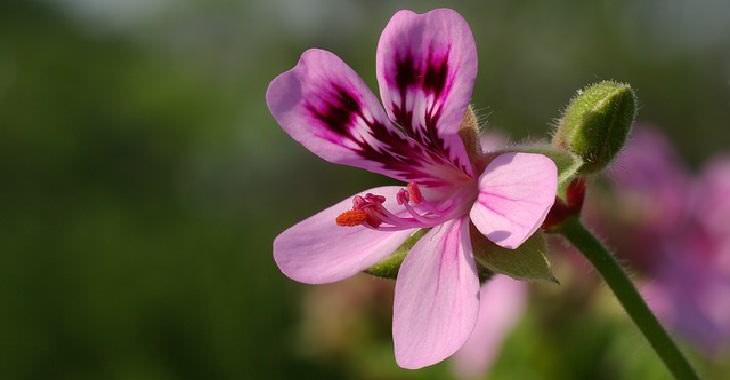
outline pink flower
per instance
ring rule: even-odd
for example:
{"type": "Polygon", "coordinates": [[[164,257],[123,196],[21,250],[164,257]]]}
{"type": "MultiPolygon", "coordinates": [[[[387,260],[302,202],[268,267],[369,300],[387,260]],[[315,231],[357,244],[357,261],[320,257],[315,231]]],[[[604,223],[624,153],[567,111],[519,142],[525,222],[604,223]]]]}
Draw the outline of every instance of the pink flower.
{"type": "Polygon", "coordinates": [[[636,126],[626,148],[619,155],[610,172],[612,178],[617,185],[616,193],[623,203],[632,205],[625,208],[633,211],[632,216],[638,217],[634,222],[639,224],[646,234],[668,234],[682,225],[686,215],[691,179],[667,137],[654,128],[645,126],[636,126]]]}
{"type": "Polygon", "coordinates": [[[470,337],[464,345],[453,357],[455,374],[462,379],[482,378],[499,353],[504,340],[516,325],[525,309],[527,300],[527,283],[514,280],[506,276],[496,276],[492,280],[482,286],[480,293],[480,305],[477,323],[470,337]]]}
{"type": "Polygon", "coordinates": [[[646,125],[637,125],[627,143],[625,149],[619,154],[609,173],[614,184],[613,203],[603,210],[594,209],[598,204],[588,204],[586,218],[600,229],[607,230],[610,242],[622,257],[630,260],[634,269],[650,272],[662,258],[663,242],[686,232],[690,217],[688,213],[691,194],[692,179],[689,172],[683,166],[668,138],[657,129],[646,125]]]}
{"type": "Polygon", "coordinates": [[[274,242],[274,258],[280,270],[295,281],[318,284],[343,280],[369,267],[388,256],[418,229],[431,229],[412,248],[402,264],[396,285],[392,329],[397,363],[404,368],[418,368],[437,363],[457,351],[469,337],[476,322],[479,306],[479,282],[470,239],[471,223],[491,241],[503,247],[516,248],[538,229],[554,200],[557,186],[557,167],[544,155],[514,152],[488,156],[467,151],[458,131],[469,103],[477,69],[477,53],[471,31],[464,19],[454,11],[442,9],[420,14],[402,10],[394,15],[381,35],[376,54],[376,72],[384,108],[355,72],[334,54],[319,49],[305,52],[295,67],[274,79],[268,87],[267,102],[271,113],[287,133],[325,161],[359,167],[409,183],[406,187],[380,187],[359,193],[299,223],[279,235],[274,242]]]}
{"type": "Polygon", "coordinates": [[[720,158],[710,161],[699,177],[693,178],[681,164],[667,138],[656,130],[643,127],[637,130],[620,157],[612,174],[616,187],[617,204],[628,210],[631,224],[622,223],[618,240],[619,253],[628,254],[633,267],[639,266],[647,272],[649,281],[642,287],[642,291],[652,309],[665,324],[704,351],[713,352],[727,347],[730,339],[730,237],[727,216],[730,211],[730,160],[720,158]]]}
{"type": "Polygon", "coordinates": [[[713,158],[705,167],[698,181],[696,181],[693,191],[693,203],[691,208],[695,218],[699,221],[703,228],[714,240],[718,241],[723,240],[730,244],[730,225],[727,220],[730,213],[730,161],[730,156],[725,155],[713,158]]]}
{"type": "Polygon", "coordinates": [[[719,157],[712,160],[706,165],[701,174],[692,184],[691,194],[688,198],[688,218],[691,222],[679,236],[666,242],[668,253],[666,259],[658,263],[659,271],[650,289],[664,296],[665,309],[660,314],[668,320],[682,333],[707,352],[715,352],[720,349],[730,348],[730,262],[730,229],[727,222],[727,216],[730,211],[730,202],[728,196],[730,189],[730,159],[719,157]],[[671,247],[679,247],[682,251],[673,252],[671,247]]]}
{"type": "Polygon", "coordinates": [[[650,281],[641,289],[651,308],[661,320],[682,336],[707,353],[713,353],[729,347],[730,335],[730,277],[726,267],[722,268],[722,261],[727,261],[729,252],[718,250],[713,241],[700,238],[696,231],[665,242],[665,249],[661,252],[664,256],[662,261],[658,262],[650,281]]]}

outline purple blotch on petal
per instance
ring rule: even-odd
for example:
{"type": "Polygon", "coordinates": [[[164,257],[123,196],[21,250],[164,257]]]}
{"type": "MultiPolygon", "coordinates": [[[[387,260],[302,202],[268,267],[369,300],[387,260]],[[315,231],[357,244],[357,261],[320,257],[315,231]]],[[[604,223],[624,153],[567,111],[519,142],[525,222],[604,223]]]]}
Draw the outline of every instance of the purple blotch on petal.
{"type": "Polygon", "coordinates": [[[431,57],[426,71],[423,77],[423,89],[425,93],[439,96],[443,91],[445,89],[448,75],[448,52],[440,57],[431,57]]]}
{"type": "Polygon", "coordinates": [[[342,86],[333,83],[331,92],[318,100],[322,103],[316,106],[310,102],[305,105],[307,109],[315,119],[322,123],[330,131],[340,136],[347,137],[351,137],[350,128],[356,116],[362,113],[360,104],[356,98],[342,86]]]}

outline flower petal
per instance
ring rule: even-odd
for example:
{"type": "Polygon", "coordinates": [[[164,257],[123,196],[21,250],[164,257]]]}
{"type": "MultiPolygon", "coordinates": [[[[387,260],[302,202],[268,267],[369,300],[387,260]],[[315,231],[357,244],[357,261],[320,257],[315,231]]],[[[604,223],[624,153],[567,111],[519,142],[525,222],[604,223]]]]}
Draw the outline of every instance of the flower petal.
{"type": "MultiPolygon", "coordinates": [[[[335,224],[336,217],[351,208],[353,196],[328,208],[323,211],[300,222],[277,236],[274,242],[274,258],[279,269],[289,278],[303,283],[316,284],[335,282],[349,277],[369,267],[390,254],[402,244],[415,230],[408,230],[393,232],[376,231],[362,226],[352,227],[340,227],[335,224]]],[[[386,196],[386,201],[383,205],[396,214],[403,212],[403,207],[396,204],[396,194],[400,187],[383,187],[364,191],[361,195],[367,192],[386,196]]]]}
{"type": "Polygon", "coordinates": [[[376,54],[376,70],[382,100],[391,119],[404,129],[406,133],[433,151],[439,151],[467,173],[472,175],[472,169],[463,144],[458,135],[460,125],[468,106],[477,72],[477,56],[476,47],[470,28],[461,15],[450,9],[437,9],[421,15],[407,10],[400,11],[393,16],[381,35],[376,54]]]}
{"type": "Polygon", "coordinates": [[[540,227],[554,201],[557,189],[557,167],[551,160],[541,154],[515,152],[502,154],[490,162],[479,179],[479,193],[478,198],[471,208],[470,217],[476,228],[491,241],[505,248],[515,248],[519,246],[540,227]]]}
{"type": "Polygon", "coordinates": [[[449,161],[406,135],[390,121],[377,99],[358,75],[337,56],[327,51],[313,49],[303,53],[295,68],[281,74],[270,83],[266,97],[268,106],[275,119],[290,136],[323,159],[331,162],[363,168],[369,171],[405,181],[412,181],[429,186],[444,186],[453,181],[456,175],[466,176],[449,161]]]}
{"type": "Polygon", "coordinates": [[[419,368],[440,362],[458,350],[469,337],[476,321],[479,303],[478,299],[479,283],[476,266],[471,253],[471,245],[469,235],[469,222],[467,218],[449,221],[429,231],[413,248],[402,264],[396,284],[393,323],[392,328],[397,364],[404,368],[419,368]]]}
{"type": "Polygon", "coordinates": [[[479,313],[475,328],[467,342],[454,356],[455,373],[460,378],[478,378],[483,376],[499,353],[503,342],[517,323],[525,309],[527,298],[527,288],[526,283],[514,280],[506,276],[497,275],[491,280],[483,285],[480,290],[480,302],[479,313]]]}

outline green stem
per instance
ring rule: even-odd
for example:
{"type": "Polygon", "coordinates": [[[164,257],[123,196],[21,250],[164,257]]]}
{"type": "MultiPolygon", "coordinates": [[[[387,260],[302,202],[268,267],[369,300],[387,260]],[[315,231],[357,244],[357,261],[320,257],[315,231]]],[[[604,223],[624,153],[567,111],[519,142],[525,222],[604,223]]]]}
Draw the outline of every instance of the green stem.
{"type": "Polygon", "coordinates": [[[608,250],[591,232],[584,227],[578,218],[573,217],[563,221],[558,230],[589,260],[602,276],[628,314],[644,335],[676,379],[700,379],[693,368],[652,312],[614,256],[608,250]]]}

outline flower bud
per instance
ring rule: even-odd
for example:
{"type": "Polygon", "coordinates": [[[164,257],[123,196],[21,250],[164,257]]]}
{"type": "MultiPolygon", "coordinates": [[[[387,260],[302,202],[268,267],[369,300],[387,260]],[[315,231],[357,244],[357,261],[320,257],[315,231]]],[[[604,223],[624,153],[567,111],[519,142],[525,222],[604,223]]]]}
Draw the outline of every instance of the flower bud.
{"type": "Polygon", "coordinates": [[[613,160],[624,144],[634,119],[636,107],[636,100],[635,95],[630,85],[611,81],[603,81],[592,85],[581,91],[571,100],[564,113],[553,139],[553,145],[570,151],[581,157],[583,161],[579,174],[587,174],[599,172],[613,160]]]}

